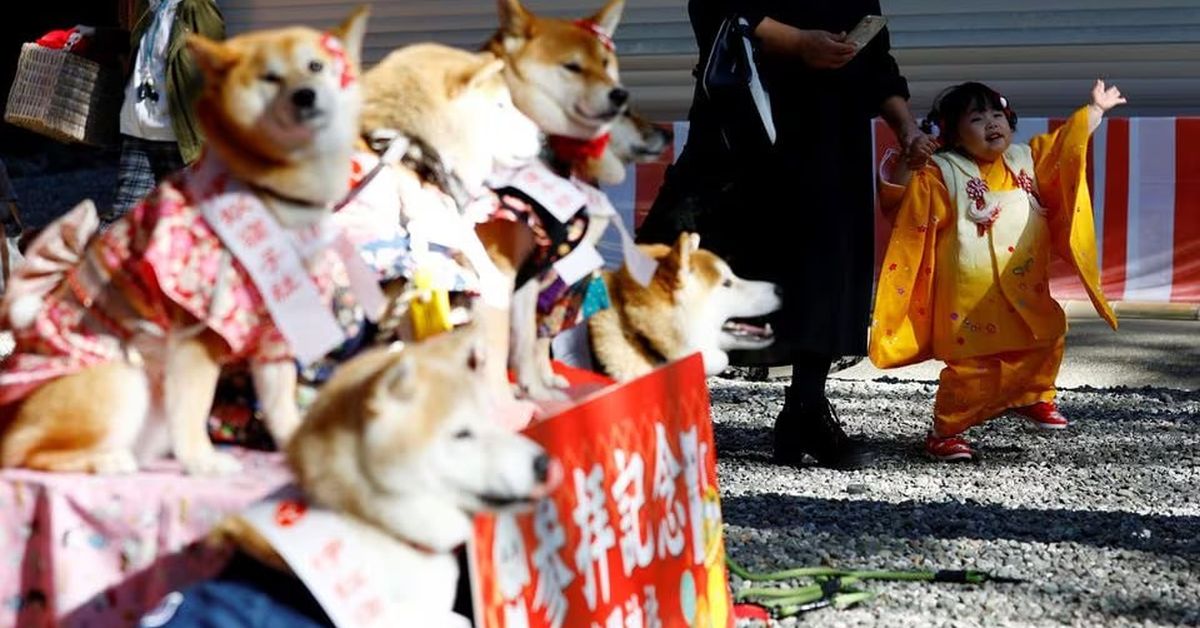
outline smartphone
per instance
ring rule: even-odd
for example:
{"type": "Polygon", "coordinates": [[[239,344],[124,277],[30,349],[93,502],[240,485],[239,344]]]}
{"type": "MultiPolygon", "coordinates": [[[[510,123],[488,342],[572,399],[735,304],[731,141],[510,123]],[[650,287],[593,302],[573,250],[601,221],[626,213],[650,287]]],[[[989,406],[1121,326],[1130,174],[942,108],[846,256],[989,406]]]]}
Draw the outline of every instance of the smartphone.
{"type": "Polygon", "coordinates": [[[887,24],[887,18],[876,15],[867,15],[861,20],[847,36],[845,42],[853,45],[859,50],[866,46],[887,24]]]}

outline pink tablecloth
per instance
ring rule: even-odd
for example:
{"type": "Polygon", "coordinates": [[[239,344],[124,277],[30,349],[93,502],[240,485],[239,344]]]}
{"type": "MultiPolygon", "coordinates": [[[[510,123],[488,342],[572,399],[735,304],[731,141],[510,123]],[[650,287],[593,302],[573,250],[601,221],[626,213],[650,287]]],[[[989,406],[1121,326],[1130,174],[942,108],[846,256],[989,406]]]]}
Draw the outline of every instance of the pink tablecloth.
{"type": "Polygon", "coordinates": [[[223,478],[199,478],[183,475],[176,463],[165,461],[135,475],[111,477],[9,470],[0,471],[0,627],[31,628],[56,625],[104,628],[136,625],[138,617],[173,589],[210,575],[220,568],[226,557],[197,543],[223,515],[243,508],[291,479],[279,455],[239,451],[246,468],[240,475],[223,478]]]}

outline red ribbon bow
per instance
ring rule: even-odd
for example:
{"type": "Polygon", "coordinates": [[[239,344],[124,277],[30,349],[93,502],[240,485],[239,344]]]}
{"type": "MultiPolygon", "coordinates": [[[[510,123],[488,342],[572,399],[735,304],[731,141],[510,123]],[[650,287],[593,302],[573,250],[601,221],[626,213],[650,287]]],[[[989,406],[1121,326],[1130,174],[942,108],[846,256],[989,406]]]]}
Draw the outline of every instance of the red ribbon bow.
{"type": "Polygon", "coordinates": [[[339,75],[340,87],[344,89],[354,82],[355,78],[352,66],[349,61],[344,48],[339,40],[331,35],[326,34],[321,36],[320,43],[321,47],[334,58],[334,72],[339,75]]]}
{"type": "Polygon", "coordinates": [[[615,51],[615,44],[611,37],[596,23],[590,20],[583,19],[573,22],[577,26],[588,31],[600,41],[605,48],[611,52],[615,51]]]}

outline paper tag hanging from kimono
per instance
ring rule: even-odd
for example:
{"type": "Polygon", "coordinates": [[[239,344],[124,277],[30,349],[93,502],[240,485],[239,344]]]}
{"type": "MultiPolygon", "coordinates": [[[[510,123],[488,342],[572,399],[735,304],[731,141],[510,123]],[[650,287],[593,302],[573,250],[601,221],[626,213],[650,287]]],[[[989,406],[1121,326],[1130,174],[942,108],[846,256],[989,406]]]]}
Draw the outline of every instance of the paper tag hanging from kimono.
{"type": "Polygon", "coordinates": [[[573,285],[594,271],[603,267],[604,259],[593,245],[589,242],[583,241],[564,257],[554,263],[553,266],[562,282],[568,286],[573,285]]]}
{"type": "Polygon", "coordinates": [[[558,176],[539,162],[536,162],[523,167],[512,176],[507,184],[520,190],[549,212],[561,223],[567,223],[588,201],[586,195],[569,180],[558,176]]]}
{"type": "Polygon", "coordinates": [[[658,266],[658,262],[642,251],[636,244],[633,238],[627,229],[621,216],[619,213],[613,215],[613,221],[622,238],[622,244],[624,265],[632,277],[643,286],[648,286],[652,280],[658,266]]]}
{"type": "Polygon", "coordinates": [[[575,185],[583,192],[587,199],[587,207],[589,215],[607,217],[611,219],[620,233],[622,244],[623,260],[626,268],[638,283],[644,286],[649,284],[657,268],[657,261],[651,258],[639,249],[625,225],[621,215],[613,206],[606,195],[600,190],[575,179],[575,185]]]}

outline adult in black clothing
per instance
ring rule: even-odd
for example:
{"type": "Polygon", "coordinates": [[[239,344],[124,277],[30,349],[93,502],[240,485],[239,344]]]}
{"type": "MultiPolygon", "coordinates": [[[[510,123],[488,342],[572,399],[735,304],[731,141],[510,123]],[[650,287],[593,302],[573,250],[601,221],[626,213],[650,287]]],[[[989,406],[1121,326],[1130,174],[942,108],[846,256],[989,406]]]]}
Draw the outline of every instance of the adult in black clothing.
{"type": "Polygon", "coordinates": [[[748,20],[762,50],[760,69],[771,98],[777,137],[774,147],[750,159],[730,157],[721,138],[718,115],[698,85],[689,114],[690,128],[687,143],[676,163],[667,172],[663,188],[639,232],[640,242],[672,242],[680,230],[695,230],[702,234],[702,245],[725,257],[739,275],[776,282],[784,287],[784,308],[771,321],[780,336],[766,363],[792,363],[793,379],[775,426],[775,460],[796,466],[807,452],[827,467],[855,467],[868,460],[863,444],[847,437],[825,395],[826,377],[834,356],[865,354],[873,276],[874,178],[870,119],[881,114],[906,147],[928,144],[909,111],[907,83],[892,56],[886,28],[860,51],[843,39],[866,14],[881,14],[878,0],[689,0],[688,9],[702,59],[706,59],[721,21],[732,11],[748,20]]]}

